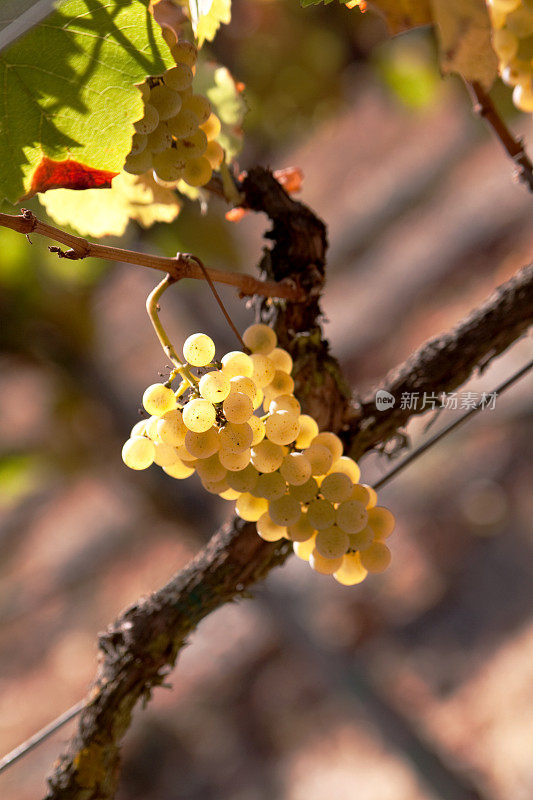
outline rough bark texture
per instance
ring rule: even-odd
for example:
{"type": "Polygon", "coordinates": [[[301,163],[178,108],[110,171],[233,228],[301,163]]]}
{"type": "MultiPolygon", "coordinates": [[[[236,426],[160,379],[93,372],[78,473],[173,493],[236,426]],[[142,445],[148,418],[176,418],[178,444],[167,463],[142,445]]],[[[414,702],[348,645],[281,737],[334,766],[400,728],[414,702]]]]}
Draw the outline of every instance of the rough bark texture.
{"type": "MultiPolygon", "coordinates": [[[[189,634],[208,613],[239,596],[276,566],[282,564],[292,550],[288,542],[268,544],[257,537],[254,524],[236,520],[214,536],[190,564],[163,588],[127,609],[100,638],[100,665],[87,707],[81,715],[79,729],[50,778],[47,800],[111,800],[115,794],[119,773],[120,743],[130,724],[132,710],[139,699],[148,700],[152,689],[163,681],[189,634]]],[[[363,402],[355,414],[349,410],[347,394],[336,362],[328,353],[327,343],[321,339],[319,296],[323,284],[326,244],[325,227],[307,208],[289,198],[267,170],[253,169],[243,185],[249,207],[267,213],[274,225],[267,235],[274,247],[265,249],[260,266],[267,278],[278,280],[288,277],[307,290],[308,301],[297,304],[256,299],[257,317],[273,324],[281,342],[294,355],[297,392],[305,411],[314,415],[321,427],[341,432],[347,419],[352,419],[345,437],[357,456],[391,436],[414,412],[393,410],[377,417],[372,401],[363,402]]],[[[479,364],[484,364],[522,334],[533,317],[533,268],[529,267],[498,291],[480,310],[474,312],[451,333],[428,343],[385,381],[384,386],[398,398],[402,391],[447,391],[461,384],[479,364]]]]}

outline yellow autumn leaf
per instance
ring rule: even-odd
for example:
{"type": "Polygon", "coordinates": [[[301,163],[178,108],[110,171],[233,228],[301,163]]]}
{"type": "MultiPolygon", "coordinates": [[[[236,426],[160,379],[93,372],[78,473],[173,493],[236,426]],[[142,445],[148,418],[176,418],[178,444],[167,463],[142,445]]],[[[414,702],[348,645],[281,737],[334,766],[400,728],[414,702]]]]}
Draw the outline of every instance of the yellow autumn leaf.
{"type": "Polygon", "coordinates": [[[370,0],[368,6],[377,10],[384,18],[391,34],[394,35],[418,26],[428,25],[432,23],[432,18],[429,0],[370,0]]]}
{"type": "Polygon", "coordinates": [[[182,206],[174,191],[162,187],[155,183],[151,173],[140,176],[136,176],[122,172],[113,179],[111,188],[80,190],[61,189],[51,190],[39,195],[39,199],[50,217],[60,226],[69,225],[81,234],[98,238],[107,235],[122,236],[130,220],[135,220],[147,228],[155,222],[172,222],[177,216],[182,206]]]}

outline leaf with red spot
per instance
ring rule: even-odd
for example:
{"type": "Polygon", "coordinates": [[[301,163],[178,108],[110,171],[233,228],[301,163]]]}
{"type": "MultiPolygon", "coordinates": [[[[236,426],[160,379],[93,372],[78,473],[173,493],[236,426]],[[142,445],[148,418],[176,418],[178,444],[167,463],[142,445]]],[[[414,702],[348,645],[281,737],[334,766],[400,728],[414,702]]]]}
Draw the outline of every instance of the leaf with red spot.
{"type": "Polygon", "coordinates": [[[119,173],[92,168],[68,158],[64,161],[55,161],[44,156],[33,174],[30,192],[22,199],[27,199],[35,194],[52,189],[63,188],[78,190],[100,188],[110,188],[112,179],[119,173]]]}

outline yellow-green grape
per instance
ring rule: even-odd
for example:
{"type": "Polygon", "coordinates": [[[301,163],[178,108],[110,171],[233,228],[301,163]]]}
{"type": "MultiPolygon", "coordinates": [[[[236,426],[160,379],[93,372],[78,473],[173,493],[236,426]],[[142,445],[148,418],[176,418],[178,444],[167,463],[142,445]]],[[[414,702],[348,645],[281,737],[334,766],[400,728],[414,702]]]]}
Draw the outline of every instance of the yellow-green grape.
{"type": "Polygon", "coordinates": [[[208,160],[205,156],[192,158],[187,161],[183,175],[183,179],[189,186],[196,187],[201,187],[208,183],[212,176],[212,168],[208,160]]]}
{"type": "Polygon", "coordinates": [[[177,64],[185,64],[190,67],[194,66],[196,64],[198,53],[197,49],[194,44],[186,40],[180,40],[170,47],[171,54],[177,64]]]}
{"type": "Polygon", "coordinates": [[[329,472],[339,472],[348,475],[354,484],[358,483],[360,476],[360,468],[354,460],[347,456],[343,456],[334,462],[329,472]]]}
{"type": "Polygon", "coordinates": [[[320,492],[324,498],[334,503],[339,503],[349,500],[354,487],[350,478],[346,475],[342,473],[330,473],[322,480],[320,487],[320,492]]]}
{"type": "Polygon", "coordinates": [[[368,519],[368,524],[372,529],[374,531],[375,539],[380,541],[389,537],[392,533],[395,526],[395,519],[390,510],[384,507],[375,506],[367,511],[368,519]]]}
{"type": "Polygon", "coordinates": [[[250,424],[246,423],[237,424],[235,423],[228,423],[219,432],[220,449],[234,453],[239,453],[252,447],[253,433],[250,424]]]}
{"type": "Polygon", "coordinates": [[[241,493],[251,493],[254,489],[259,477],[259,474],[256,468],[249,463],[245,468],[239,471],[232,472],[226,477],[231,488],[241,493]]]}
{"type": "Polygon", "coordinates": [[[188,88],[193,83],[193,73],[191,67],[184,63],[178,63],[176,66],[166,71],[163,77],[165,85],[176,92],[180,92],[188,88]]]}
{"type": "Polygon", "coordinates": [[[219,450],[219,457],[220,461],[226,469],[232,472],[242,471],[248,464],[250,460],[251,451],[249,447],[245,450],[237,453],[226,450],[219,450]]]}
{"type": "Polygon", "coordinates": [[[194,462],[194,465],[199,476],[202,481],[214,483],[215,482],[220,481],[228,476],[228,471],[221,463],[217,453],[205,459],[201,459],[194,462]]]}
{"type": "Polygon", "coordinates": [[[122,449],[122,460],[130,469],[139,470],[143,470],[150,466],[153,462],[155,454],[155,445],[151,440],[143,436],[134,436],[126,441],[122,449]]]}
{"type": "Polygon", "coordinates": [[[252,401],[249,396],[239,391],[230,391],[230,393],[223,403],[223,412],[228,422],[240,424],[247,422],[253,413],[253,406],[252,401]]]}
{"type": "Polygon", "coordinates": [[[363,551],[373,543],[375,537],[372,528],[368,525],[357,533],[348,534],[350,549],[363,551]]]}
{"type": "Polygon", "coordinates": [[[190,467],[179,459],[169,466],[163,467],[163,471],[170,476],[176,479],[182,480],[187,478],[191,476],[195,471],[194,467],[190,467]]]}
{"type": "Polygon", "coordinates": [[[277,335],[270,327],[261,323],[250,325],[244,332],[242,336],[244,343],[252,353],[260,353],[267,355],[276,347],[277,341],[277,335]]]}
{"type": "Polygon", "coordinates": [[[268,502],[268,511],[271,518],[276,524],[287,527],[296,523],[301,515],[301,508],[300,504],[291,494],[286,494],[281,497],[268,502]]]}
{"type": "Polygon", "coordinates": [[[225,152],[221,145],[216,141],[209,141],[206,148],[204,155],[213,170],[218,169],[224,160],[225,152]]]}
{"type": "Polygon", "coordinates": [[[517,37],[505,28],[499,30],[495,30],[493,34],[493,46],[501,62],[505,64],[509,63],[517,54],[519,43],[517,37]]]}
{"type": "Polygon", "coordinates": [[[156,432],[161,441],[176,447],[183,445],[185,440],[185,436],[187,432],[187,428],[183,422],[181,410],[177,409],[172,409],[161,416],[158,420],[156,426],[156,432]]]}
{"type": "Polygon", "coordinates": [[[212,112],[206,122],[202,123],[201,128],[206,134],[207,138],[211,141],[217,138],[221,130],[221,123],[219,117],[212,112]]]}
{"type": "Polygon", "coordinates": [[[198,129],[191,136],[179,138],[176,143],[176,148],[179,154],[187,160],[196,159],[204,154],[207,146],[207,138],[204,132],[200,129],[198,129]]]}
{"type": "Polygon", "coordinates": [[[173,446],[157,440],[154,444],[155,452],[154,459],[154,463],[162,467],[170,466],[174,463],[179,460],[176,450],[173,446]]]}
{"type": "Polygon", "coordinates": [[[161,123],[152,133],[147,136],[147,147],[153,154],[156,153],[162,152],[169,149],[172,145],[173,139],[166,123],[161,123]]]}
{"type": "Polygon", "coordinates": [[[231,501],[235,500],[240,496],[240,492],[237,491],[231,488],[230,488],[225,491],[220,493],[220,497],[226,500],[230,500],[231,501]]]}
{"type": "Polygon", "coordinates": [[[199,123],[199,119],[192,111],[182,108],[179,114],[167,121],[167,126],[172,135],[178,139],[187,138],[185,137],[192,136],[198,129],[199,123]]]}
{"type": "Polygon", "coordinates": [[[177,115],[181,109],[182,103],[182,99],[180,95],[169,86],[164,83],[160,83],[151,88],[149,103],[157,110],[160,123],[177,115]]]}
{"type": "MultiPolygon", "coordinates": [[[[369,495],[369,499],[365,507],[368,509],[375,507],[377,503],[377,492],[370,486],[366,484],[359,484],[366,489],[369,495]]],[[[358,499],[353,497],[352,499],[358,499]]]]}
{"type": "Polygon", "coordinates": [[[346,586],[350,586],[358,584],[362,582],[368,574],[361,562],[360,553],[348,553],[343,556],[341,565],[338,570],[333,573],[334,578],[341,584],[346,586]]]}
{"type": "Polygon", "coordinates": [[[361,552],[361,563],[366,570],[371,573],[380,573],[386,570],[391,561],[391,553],[388,547],[381,542],[375,542],[366,549],[361,552]]]}
{"type": "Polygon", "coordinates": [[[265,439],[256,446],[251,449],[251,462],[256,469],[263,473],[268,473],[273,472],[280,467],[284,457],[284,452],[282,447],[273,443],[265,439]]]}
{"type": "Polygon", "coordinates": [[[247,423],[252,429],[253,435],[251,446],[254,447],[260,443],[265,437],[265,426],[263,422],[256,416],[252,415],[249,419],[247,423]]]}
{"type": "Polygon", "coordinates": [[[285,456],[280,468],[280,472],[286,482],[292,486],[301,486],[307,483],[311,477],[311,465],[306,457],[303,453],[293,452],[285,456]]]}
{"type": "Polygon", "coordinates": [[[176,398],[172,389],[160,383],[157,383],[147,387],[143,395],[142,402],[145,409],[149,414],[154,415],[161,416],[168,411],[176,408],[176,398]]]}
{"type": "Polygon", "coordinates": [[[266,437],[271,441],[279,445],[286,445],[294,442],[298,434],[298,417],[286,411],[280,411],[267,417],[265,423],[266,437]]]}
{"type": "Polygon", "coordinates": [[[213,482],[207,481],[202,481],[202,485],[205,490],[212,494],[216,494],[221,495],[225,492],[230,490],[226,477],[221,480],[213,482]]]}
{"type": "Polygon", "coordinates": [[[294,379],[288,374],[280,370],[275,370],[274,376],[268,385],[265,392],[265,396],[268,395],[272,399],[280,395],[289,395],[293,393],[294,389],[294,379]]]}
{"type": "Polygon", "coordinates": [[[132,141],[130,151],[130,155],[134,156],[138,155],[144,151],[147,145],[148,141],[148,135],[144,134],[135,133],[132,138],[132,141]]]}
{"type": "Polygon", "coordinates": [[[291,374],[293,367],[293,360],[289,353],[284,348],[276,347],[269,353],[269,357],[276,369],[291,374]]]}
{"type": "Polygon", "coordinates": [[[348,499],[355,500],[363,504],[367,509],[371,500],[371,494],[368,486],[361,484],[355,484],[352,489],[349,498],[345,498],[348,499]]]}
{"type": "Polygon", "coordinates": [[[212,403],[216,403],[223,402],[229,394],[231,386],[229,379],[220,370],[214,370],[203,375],[200,380],[198,388],[202,397],[212,403]]]}
{"type": "Polygon", "coordinates": [[[261,389],[252,379],[245,376],[236,376],[231,378],[230,382],[232,391],[238,391],[242,392],[250,397],[254,410],[260,406],[263,398],[263,393],[261,389]]]}
{"type": "Polygon", "coordinates": [[[325,446],[331,451],[332,457],[334,462],[341,458],[343,451],[343,446],[342,442],[338,436],[332,432],[326,431],[316,435],[311,444],[319,444],[325,446]]]}
{"type": "Polygon", "coordinates": [[[145,433],[146,425],[147,420],[140,420],[135,424],[131,430],[130,434],[130,438],[136,436],[141,436],[145,433]]]}
{"type": "Polygon", "coordinates": [[[265,473],[260,475],[253,489],[252,493],[257,496],[262,497],[268,500],[273,500],[281,498],[285,495],[287,488],[286,482],[278,471],[270,473],[265,473]]]}
{"type": "Polygon", "coordinates": [[[335,573],[342,565],[343,555],[336,558],[326,558],[319,553],[315,547],[309,558],[309,564],[313,570],[321,574],[329,575],[335,573]]]}
{"type": "Polygon", "coordinates": [[[160,441],[160,438],[157,429],[157,425],[159,421],[160,417],[156,415],[152,415],[149,419],[145,421],[145,435],[149,437],[153,442],[160,441]]]}
{"type": "Polygon", "coordinates": [[[310,463],[312,475],[317,476],[324,475],[328,472],[332,465],[332,455],[330,450],[323,445],[317,444],[313,444],[303,452],[310,463]]]}
{"type": "Polygon", "coordinates": [[[222,359],[222,371],[230,380],[232,377],[241,376],[252,377],[253,371],[253,363],[250,357],[246,354],[240,351],[229,351],[222,359]]]}
{"type": "Polygon", "coordinates": [[[299,433],[295,443],[297,448],[301,450],[306,449],[310,446],[312,441],[319,432],[318,425],[312,416],[304,414],[299,416],[298,420],[299,424],[299,433]]]}
{"type": "Polygon", "coordinates": [[[349,547],[349,539],[347,534],[335,525],[326,529],[318,531],[315,541],[315,549],[320,555],[326,558],[337,558],[344,555],[347,551],[349,547]]]}
{"type": "Polygon", "coordinates": [[[212,339],[204,333],[196,333],[189,336],[185,341],[183,347],[183,354],[188,363],[196,367],[203,367],[209,364],[213,359],[215,355],[215,345],[212,339]]]}
{"type": "Polygon", "coordinates": [[[256,528],[259,536],[266,541],[271,542],[278,541],[286,536],[287,529],[285,526],[281,526],[277,524],[272,520],[266,511],[256,522],[256,528]]]}
{"type": "Polygon", "coordinates": [[[308,506],[307,517],[310,524],[317,530],[324,530],[334,525],[335,521],[335,509],[332,503],[323,499],[315,499],[310,502],[308,506]]]}
{"type": "Polygon", "coordinates": [[[183,107],[194,112],[199,119],[201,125],[208,120],[212,112],[211,104],[207,98],[201,95],[192,95],[184,100],[183,107]]]}
{"type": "Polygon", "coordinates": [[[357,533],[365,528],[368,522],[368,514],[364,504],[354,500],[349,500],[339,504],[336,510],[336,524],[347,533],[357,533]]]}
{"type": "Polygon", "coordinates": [[[279,395],[270,402],[268,410],[271,414],[280,411],[286,411],[299,418],[301,408],[300,404],[294,395],[288,394],[286,395],[279,395]]]}
{"type": "Polygon", "coordinates": [[[319,486],[315,478],[312,477],[302,485],[290,485],[289,490],[291,495],[295,497],[300,503],[307,504],[316,498],[319,490],[319,486]]]}
{"type": "Polygon", "coordinates": [[[293,549],[296,556],[300,559],[304,561],[308,562],[313,551],[315,542],[316,534],[313,534],[310,538],[304,541],[294,541],[293,545],[293,549]]]}
{"type": "Polygon", "coordinates": [[[179,458],[186,464],[191,466],[199,460],[197,458],[191,455],[187,449],[184,444],[176,447],[176,452],[179,458]]]}
{"type": "Polygon", "coordinates": [[[257,522],[261,516],[268,511],[268,502],[264,498],[256,497],[248,493],[244,493],[236,500],[235,509],[238,516],[243,520],[257,522]]]}
{"type": "Polygon", "coordinates": [[[153,154],[152,159],[154,171],[160,179],[170,182],[176,181],[181,178],[186,164],[185,159],[179,155],[174,147],[170,147],[165,150],[153,154]]]}
{"type": "Polygon", "coordinates": [[[214,426],[208,430],[202,433],[198,433],[188,430],[185,437],[185,447],[191,455],[197,458],[207,458],[215,454],[219,449],[220,444],[218,431],[214,426]]]}
{"type": "Polygon", "coordinates": [[[188,430],[198,433],[202,433],[207,431],[215,424],[216,416],[216,410],[212,403],[203,399],[192,399],[184,407],[182,413],[183,417],[183,421],[188,430]]]}
{"type": "Polygon", "coordinates": [[[144,115],[141,119],[134,123],[135,132],[146,135],[154,131],[159,123],[159,115],[155,107],[149,103],[146,103],[144,107],[144,115]]]}
{"type": "Polygon", "coordinates": [[[263,389],[270,383],[274,377],[276,371],[274,365],[266,355],[259,353],[254,353],[250,356],[253,366],[253,371],[251,376],[256,383],[263,389]]]}
{"type": "Polygon", "coordinates": [[[507,85],[513,87],[519,84],[526,82],[528,76],[527,72],[513,65],[507,65],[501,72],[501,80],[507,85]]]}
{"type": "Polygon", "coordinates": [[[128,173],[136,175],[141,175],[149,171],[152,167],[153,161],[151,152],[146,149],[137,155],[128,155],[123,168],[128,173]]]}
{"type": "Polygon", "coordinates": [[[302,513],[299,519],[295,523],[288,527],[288,537],[295,542],[302,542],[307,541],[317,533],[307,519],[307,513],[302,513]]]}
{"type": "Polygon", "coordinates": [[[513,91],[513,102],[518,109],[528,113],[533,111],[533,89],[531,83],[531,78],[528,78],[528,83],[521,83],[516,86],[513,91]]]}

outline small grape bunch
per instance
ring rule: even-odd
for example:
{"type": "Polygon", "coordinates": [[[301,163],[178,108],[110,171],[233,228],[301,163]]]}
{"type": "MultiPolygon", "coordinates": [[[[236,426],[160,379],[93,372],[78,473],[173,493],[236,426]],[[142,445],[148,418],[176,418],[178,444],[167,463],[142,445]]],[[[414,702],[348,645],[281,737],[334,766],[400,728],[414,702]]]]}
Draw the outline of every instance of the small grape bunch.
{"type": "Polygon", "coordinates": [[[284,539],[292,541],[295,554],[319,573],[332,574],[339,583],[349,585],[360,583],[368,573],[384,572],[392,557],[385,541],[394,529],[394,517],[388,509],[377,506],[376,491],[359,481],[361,471],[354,460],[343,454],[343,442],[332,432],[320,432],[315,418],[303,413],[294,393],[291,354],[278,346],[275,332],[266,325],[256,323],[247,328],[242,337],[248,351],[231,351],[215,364],[215,345],[210,337],[202,333],[192,334],[182,346],[186,362],[180,387],[175,393],[169,384],[158,383],[146,388],[142,404],[151,417],[135,424],[121,454],[127,467],[144,470],[154,462],[173,478],[184,479],[196,473],[207,491],[235,502],[235,513],[246,521],[255,522],[259,536],[270,543],[284,539]]]}
{"type": "Polygon", "coordinates": [[[493,45],[499,60],[499,69],[502,81],[513,88],[513,102],[518,109],[525,112],[533,112],[533,2],[529,0],[488,0],[488,4],[493,32],[493,45]]]}
{"type": "Polygon", "coordinates": [[[193,94],[192,86],[197,57],[197,48],[191,43],[181,39],[171,49],[176,65],[160,76],[150,77],[139,87],[144,101],[144,116],[134,124],[136,132],[133,137],[131,149],[124,166],[125,171],[139,175],[153,170],[155,180],[163,186],[176,187],[180,180],[193,187],[203,186],[210,180],[213,170],[219,168],[224,158],[224,151],[216,140],[221,128],[220,120],[213,112],[209,101],[205,96],[193,94]]]}

